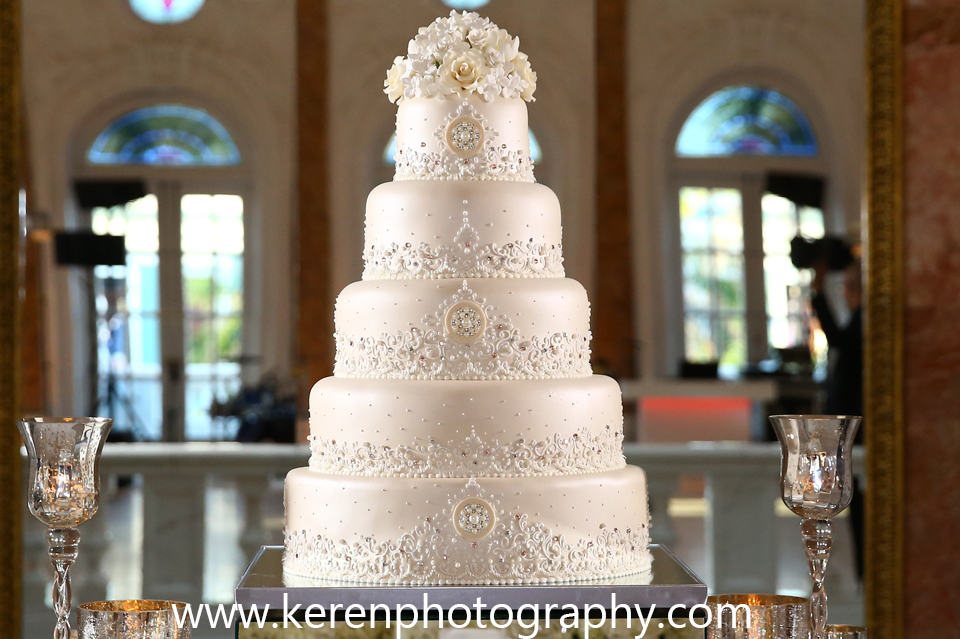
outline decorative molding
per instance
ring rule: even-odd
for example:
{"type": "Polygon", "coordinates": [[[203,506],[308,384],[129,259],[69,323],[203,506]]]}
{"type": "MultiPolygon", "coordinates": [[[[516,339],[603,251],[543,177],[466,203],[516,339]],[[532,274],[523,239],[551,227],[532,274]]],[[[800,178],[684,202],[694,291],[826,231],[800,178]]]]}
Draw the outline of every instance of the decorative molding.
{"type": "Polygon", "coordinates": [[[433,439],[415,441],[409,445],[389,446],[369,443],[337,441],[319,437],[311,437],[310,469],[318,473],[380,477],[511,477],[565,475],[600,472],[624,467],[623,430],[608,426],[597,434],[585,427],[570,436],[555,435],[543,440],[526,440],[522,438],[502,444],[496,439],[485,441],[471,429],[471,434],[464,439],[439,442],[433,439]]]}
{"type": "Polygon", "coordinates": [[[18,346],[20,233],[21,229],[19,194],[21,186],[20,174],[21,122],[19,0],[0,3],[0,488],[0,603],[0,625],[6,636],[19,637],[21,633],[21,584],[22,580],[21,515],[23,508],[21,489],[20,437],[13,423],[18,416],[17,407],[20,363],[18,346]]]}
{"type": "Polygon", "coordinates": [[[300,577],[362,583],[401,584],[489,584],[556,583],[605,579],[650,571],[649,522],[638,522],[636,527],[623,530],[600,526],[596,534],[573,540],[554,534],[543,523],[532,521],[527,515],[504,512],[495,496],[488,495],[474,478],[470,478],[461,491],[451,496],[445,508],[434,516],[424,518],[415,528],[394,540],[380,540],[357,533],[352,540],[337,540],[303,531],[285,531],[284,574],[300,577]],[[494,512],[492,529],[483,536],[466,536],[457,529],[458,507],[465,503],[476,503],[494,512]]]}
{"type": "Polygon", "coordinates": [[[900,0],[869,0],[867,6],[868,140],[868,214],[864,224],[866,259],[864,375],[864,398],[869,488],[866,492],[866,578],[867,624],[873,639],[899,639],[904,636],[903,551],[903,329],[902,166],[903,162],[902,85],[902,4],[900,0]]]}

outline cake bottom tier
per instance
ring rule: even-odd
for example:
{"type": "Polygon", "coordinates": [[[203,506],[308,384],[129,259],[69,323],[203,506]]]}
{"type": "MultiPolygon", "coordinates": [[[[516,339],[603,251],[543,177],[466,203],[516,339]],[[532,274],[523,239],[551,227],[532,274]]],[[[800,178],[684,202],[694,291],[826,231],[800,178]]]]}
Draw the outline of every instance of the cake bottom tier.
{"type": "Polygon", "coordinates": [[[423,478],[333,476],[298,467],[287,475],[285,487],[285,535],[284,572],[291,576],[354,582],[392,584],[502,584],[589,581],[645,572],[650,568],[647,492],[644,471],[634,466],[597,473],[541,477],[423,478]]]}

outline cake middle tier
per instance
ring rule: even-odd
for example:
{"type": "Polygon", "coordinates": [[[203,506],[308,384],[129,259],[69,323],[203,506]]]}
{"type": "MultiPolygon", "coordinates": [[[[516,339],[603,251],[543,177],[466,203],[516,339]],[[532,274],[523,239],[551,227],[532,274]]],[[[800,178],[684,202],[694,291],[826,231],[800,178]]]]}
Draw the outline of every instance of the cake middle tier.
{"type": "Polygon", "coordinates": [[[514,279],[426,280],[375,280],[352,283],[341,292],[336,305],[336,361],[334,373],[338,377],[429,379],[514,379],[584,377],[592,374],[590,359],[589,303],[584,288],[574,280],[562,278],[514,279]]]}
{"type": "Polygon", "coordinates": [[[556,196],[548,187],[533,183],[453,180],[437,182],[419,181],[387,182],[374,189],[367,198],[363,279],[457,278],[486,277],[563,277],[561,237],[560,205],[556,196]]]}
{"type": "Polygon", "coordinates": [[[311,470],[329,474],[376,476],[441,477],[559,475],[597,472],[624,467],[621,393],[616,380],[596,375],[583,378],[542,380],[450,381],[349,379],[329,377],[319,381],[310,394],[311,470]]]}

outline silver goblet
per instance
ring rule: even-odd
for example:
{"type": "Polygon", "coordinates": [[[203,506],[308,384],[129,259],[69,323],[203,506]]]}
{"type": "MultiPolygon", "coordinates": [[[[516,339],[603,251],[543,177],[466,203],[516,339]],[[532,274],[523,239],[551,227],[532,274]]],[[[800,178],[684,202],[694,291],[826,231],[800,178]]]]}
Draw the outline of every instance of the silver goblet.
{"type": "Polygon", "coordinates": [[[777,415],[770,418],[781,444],[782,452],[781,483],[783,503],[802,518],[801,529],[813,584],[810,602],[811,639],[826,639],[827,599],[823,584],[824,575],[832,544],[832,523],[831,518],[849,506],[853,492],[853,484],[851,452],[855,433],[863,419],[858,416],[804,415],[777,415]]]}
{"type": "Polygon", "coordinates": [[[76,560],[80,535],[77,527],[88,520],[97,512],[99,503],[99,458],[113,420],[104,418],[80,417],[53,418],[40,417],[20,420],[18,424],[30,461],[27,495],[29,511],[47,527],[48,552],[55,571],[53,602],[57,623],[54,632],[54,639],[70,639],[71,591],[69,569],[76,560]]]}

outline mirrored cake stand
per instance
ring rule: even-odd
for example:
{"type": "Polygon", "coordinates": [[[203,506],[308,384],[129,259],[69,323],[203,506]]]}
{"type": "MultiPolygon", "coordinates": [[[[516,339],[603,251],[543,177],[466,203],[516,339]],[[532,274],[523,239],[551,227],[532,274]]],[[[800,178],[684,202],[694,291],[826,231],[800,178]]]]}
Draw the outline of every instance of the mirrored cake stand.
{"type": "Polygon", "coordinates": [[[316,581],[306,586],[285,584],[282,572],[282,546],[263,546],[247,569],[235,591],[236,603],[246,610],[255,605],[262,611],[267,604],[273,610],[283,610],[285,595],[288,608],[319,605],[329,610],[332,605],[345,606],[358,603],[365,608],[380,603],[394,609],[399,605],[411,605],[421,610],[426,593],[431,605],[437,604],[446,610],[457,604],[472,606],[479,596],[487,610],[501,603],[515,610],[524,605],[535,605],[545,612],[548,605],[554,605],[557,617],[561,614],[559,608],[570,603],[582,610],[589,605],[610,609],[611,595],[616,594],[616,604],[625,604],[633,610],[636,605],[647,613],[654,606],[653,617],[665,618],[670,608],[675,607],[675,616],[687,616],[687,610],[694,605],[706,603],[707,586],[666,547],[654,544],[650,546],[653,557],[652,573],[620,578],[615,580],[565,584],[407,586],[403,585],[353,584],[316,581]]]}

